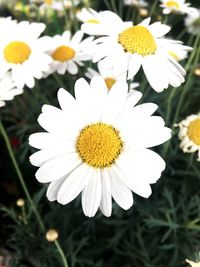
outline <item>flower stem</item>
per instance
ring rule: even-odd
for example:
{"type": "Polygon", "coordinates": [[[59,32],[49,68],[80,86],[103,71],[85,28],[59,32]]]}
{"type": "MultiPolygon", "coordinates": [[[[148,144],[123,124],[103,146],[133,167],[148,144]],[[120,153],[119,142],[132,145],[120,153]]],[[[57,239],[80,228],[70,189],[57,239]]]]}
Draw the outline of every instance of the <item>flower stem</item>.
{"type": "Polygon", "coordinates": [[[7,134],[5,129],[1,120],[0,121],[0,131],[5,141],[9,155],[11,159],[16,172],[22,187],[27,198],[31,207],[42,230],[43,231],[45,230],[44,225],[32,200],[27,187],[26,185],[23,177],[17,162],[13,151],[7,134]]]}
{"type": "MultiPolygon", "coordinates": [[[[0,132],[2,135],[4,139],[8,152],[14,167],[20,182],[25,194],[32,209],[35,215],[37,220],[40,227],[43,232],[46,232],[46,230],[43,222],[38,212],[30,195],[24,179],[18,164],[15,157],[12,147],[10,143],[9,138],[7,134],[3,124],[1,120],[0,121],[0,132]]],[[[63,251],[58,241],[57,240],[54,242],[62,260],[63,264],[64,267],[69,267],[63,251]]]]}

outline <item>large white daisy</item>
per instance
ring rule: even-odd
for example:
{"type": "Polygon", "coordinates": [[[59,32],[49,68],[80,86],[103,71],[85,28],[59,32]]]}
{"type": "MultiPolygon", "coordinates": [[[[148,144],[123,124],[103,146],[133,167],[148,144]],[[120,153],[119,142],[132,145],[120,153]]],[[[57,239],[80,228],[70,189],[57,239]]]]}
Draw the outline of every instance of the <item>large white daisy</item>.
{"type": "Polygon", "coordinates": [[[7,72],[11,71],[12,80],[13,80],[18,88],[22,88],[26,85],[30,88],[34,87],[35,83],[34,79],[40,79],[43,75],[43,71],[48,71],[50,62],[52,61],[51,57],[45,53],[48,48],[49,38],[47,37],[43,37],[39,38],[40,34],[44,31],[45,27],[44,23],[30,23],[27,21],[22,21],[17,24],[15,23],[7,23],[6,34],[0,30],[0,40],[1,38],[0,47],[0,78],[4,77],[7,72]]]}
{"type": "Polygon", "coordinates": [[[181,140],[180,147],[183,151],[185,153],[191,153],[198,152],[198,156],[197,160],[200,161],[200,113],[198,114],[194,114],[190,115],[180,122],[177,126],[179,126],[180,130],[178,135],[180,140],[181,140]]]}
{"type": "Polygon", "coordinates": [[[81,31],[77,31],[71,38],[71,34],[70,31],[66,31],[61,35],[56,35],[52,38],[51,43],[51,49],[49,52],[50,57],[51,55],[52,60],[49,72],[47,73],[49,74],[54,72],[58,72],[60,74],[64,74],[66,71],[73,75],[77,74],[78,72],[78,66],[82,66],[84,64],[81,62],[92,59],[91,58],[91,53],[89,53],[90,49],[93,45],[92,41],[94,37],[85,38],[87,39],[82,40],[84,33],[81,31]]]}
{"type": "Polygon", "coordinates": [[[11,74],[12,73],[8,72],[3,79],[0,80],[0,107],[2,107],[6,105],[5,101],[13,100],[14,96],[18,95],[24,92],[22,91],[24,90],[16,88],[15,84],[14,83],[11,78],[11,74]]]}
{"type": "MultiPolygon", "coordinates": [[[[91,79],[95,76],[102,76],[107,86],[108,91],[111,89],[114,84],[118,81],[126,81],[127,77],[127,71],[121,70],[120,70],[113,68],[105,69],[103,65],[102,67],[102,63],[100,60],[97,65],[97,67],[98,71],[95,70],[91,68],[88,68],[86,74],[85,72],[85,76],[91,79]]],[[[139,85],[139,83],[132,82],[129,87],[130,89],[134,89],[138,87],[139,85]]]]}
{"type": "MultiPolygon", "coordinates": [[[[142,66],[147,79],[153,89],[160,92],[168,88],[169,85],[176,87],[180,86],[184,81],[185,70],[181,66],[168,52],[168,46],[175,43],[173,41],[162,37],[170,30],[169,26],[156,22],[149,26],[150,18],[147,18],[139,24],[135,26],[129,23],[125,23],[122,21],[118,25],[114,25],[113,30],[108,34],[107,29],[105,32],[105,36],[99,38],[95,40],[97,44],[93,52],[93,61],[97,63],[100,59],[107,68],[114,66],[120,69],[125,67],[128,71],[128,79],[132,79],[142,66]]],[[[182,50],[190,50],[191,48],[186,46],[182,46],[181,42],[179,42],[179,48],[182,50]]],[[[81,27],[84,32],[89,33],[91,29],[87,30],[87,26],[81,27]]],[[[98,34],[99,30],[98,28],[96,33],[93,26],[93,34],[98,34]]]]}
{"type": "Polygon", "coordinates": [[[192,10],[194,11],[187,15],[187,17],[185,19],[185,25],[187,29],[188,32],[194,35],[196,35],[200,34],[200,9],[193,8],[195,9],[192,10]]]}
{"type": "Polygon", "coordinates": [[[161,4],[160,6],[163,8],[163,14],[177,13],[189,13],[193,11],[193,9],[194,8],[190,7],[190,3],[186,3],[186,1],[184,0],[160,0],[161,4]]]}
{"type": "Polygon", "coordinates": [[[58,90],[58,99],[61,109],[48,105],[43,105],[42,112],[38,119],[39,124],[48,132],[40,132],[31,135],[29,141],[30,145],[40,150],[30,157],[31,163],[40,168],[35,174],[38,181],[44,183],[50,183],[47,193],[47,198],[51,201],[55,200],[64,205],[72,201],[82,192],[82,207],[85,215],[91,217],[95,215],[99,207],[105,216],[110,216],[112,209],[112,198],[125,210],[130,208],[133,204],[132,191],[141,196],[147,198],[152,194],[150,184],[157,182],[166,164],[160,156],[148,148],[161,144],[170,138],[170,129],[164,127],[164,120],[158,116],[151,116],[158,106],[152,103],[135,106],[142,94],[133,90],[128,95],[128,85],[124,82],[116,82],[108,93],[104,80],[100,77],[94,77],[89,85],[83,78],[79,79],[75,85],[75,99],[64,89],[58,90]]]}

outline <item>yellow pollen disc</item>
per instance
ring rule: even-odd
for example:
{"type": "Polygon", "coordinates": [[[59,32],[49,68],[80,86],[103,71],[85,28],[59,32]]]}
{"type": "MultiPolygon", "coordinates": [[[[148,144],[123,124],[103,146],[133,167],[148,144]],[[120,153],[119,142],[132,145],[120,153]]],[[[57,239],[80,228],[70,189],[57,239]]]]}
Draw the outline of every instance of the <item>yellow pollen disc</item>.
{"type": "Polygon", "coordinates": [[[10,43],[4,48],[4,58],[10,63],[19,64],[17,63],[22,63],[28,59],[31,53],[31,49],[30,48],[26,43],[19,41],[15,41],[10,43]]]}
{"type": "Polygon", "coordinates": [[[84,128],[80,133],[77,139],[76,144],[76,148],[82,160],[82,161],[95,168],[102,168],[109,167],[113,164],[120,154],[123,148],[123,144],[120,136],[118,130],[111,126],[103,123],[95,123],[97,124],[92,124],[84,128]]]}
{"type": "Polygon", "coordinates": [[[175,1],[168,1],[165,3],[168,8],[174,8],[179,9],[180,8],[179,4],[175,1]]]}
{"type": "Polygon", "coordinates": [[[173,51],[168,51],[168,54],[173,57],[176,61],[179,61],[180,60],[177,54],[173,51]]]}
{"type": "Polygon", "coordinates": [[[112,87],[116,82],[116,80],[110,77],[108,77],[104,79],[106,84],[107,88],[110,90],[112,87]]]}
{"type": "Polygon", "coordinates": [[[58,47],[54,52],[52,56],[54,60],[58,61],[63,62],[67,61],[73,58],[74,58],[75,54],[75,50],[68,46],[63,46],[65,45],[58,47]]]}
{"type": "Polygon", "coordinates": [[[97,20],[95,19],[90,19],[86,21],[86,23],[97,24],[101,23],[97,20]]]}
{"type": "Polygon", "coordinates": [[[137,53],[143,56],[145,56],[156,53],[157,47],[157,46],[153,36],[147,28],[143,26],[137,25],[139,26],[134,26],[129,28],[125,30],[120,34],[119,33],[118,41],[123,47],[126,52],[135,53],[137,53]]]}
{"type": "Polygon", "coordinates": [[[197,145],[200,145],[200,118],[196,118],[198,119],[193,120],[189,125],[187,133],[189,138],[197,145]]]}
{"type": "Polygon", "coordinates": [[[53,0],[44,0],[45,4],[50,5],[54,4],[53,3],[53,0]]]}

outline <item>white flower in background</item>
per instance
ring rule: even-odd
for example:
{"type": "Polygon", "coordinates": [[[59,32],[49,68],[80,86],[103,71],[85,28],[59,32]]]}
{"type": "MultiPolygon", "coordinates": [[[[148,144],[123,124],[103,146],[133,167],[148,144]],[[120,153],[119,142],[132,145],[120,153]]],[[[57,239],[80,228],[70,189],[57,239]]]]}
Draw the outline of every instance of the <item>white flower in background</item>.
{"type": "MultiPolygon", "coordinates": [[[[85,72],[85,76],[91,79],[95,76],[101,76],[104,80],[106,84],[108,91],[111,89],[114,84],[118,81],[126,81],[127,75],[127,71],[125,71],[121,70],[120,72],[114,68],[108,69],[103,68],[101,61],[97,64],[98,71],[95,70],[91,68],[88,68],[86,74],[85,72]]],[[[138,87],[139,85],[139,83],[134,83],[134,82],[130,84],[130,89],[133,89],[138,87]]]]}
{"type": "Polygon", "coordinates": [[[56,35],[53,37],[51,41],[51,45],[52,49],[49,51],[49,55],[52,57],[52,61],[49,73],[50,74],[57,71],[60,74],[64,74],[66,71],[73,75],[77,74],[78,72],[78,66],[82,66],[83,65],[82,61],[90,60],[92,56],[90,56],[92,55],[87,53],[92,45],[92,43],[93,37],[85,38],[87,39],[82,40],[84,33],[81,31],[77,31],[71,38],[71,34],[70,31],[66,31],[61,35],[56,35]]]}
{"type": "MultiPolygon", "coordinates": [[[[8,71],[11,71],[11,75],[12,79],[17,87],[22,89],[25,85],[30,88],[34,87],[35,83],[34,79],[40,79],[43,75],[43,71],[48,71],[51,58],[45,53],[47,49],[50,37],[43,37],[39,38],[40,34],[44,31],[45,27],[44,23],[30,23],[27,21],[22,21],[17,24],[13,23],[8,23],[6,29],[6,35],[4,29],[0,30],[0,40],[1,38],[0,47],[0,79],[3,78],[8,71]]],[[[1,28],[1,22],[0,25],[1,28]]]]}
{"type": "MultiPolygon", "coordinates": [[[[184,81],[185,70],[181,66],[168,52],[168,47],[174,44],[174,40],[164,39],[163,36],[170,30],[169,26],[156,22],[149,26],[150,18],[146,19],[139,24],[135,26],[129,23],[124,23],[118,16],[118,18],[122,22],[115,25],[108,35],[108,28],[104,34],[109,36],[101,37],[95,40],[96,44],[93,51],[93,62],[97,62],[101,59],[106,69],[114,66],[118,70],[126,68],[128,71],[128,79],[132,79],[142,66],[147,79],[151,86],[155,91],[160,92],[169,87],[169,85],[176,87],[180,86],[184,81]]],[[[178,48],[187,51],[192,49],[189,47],[183,46],[180,42],[178,48]]],[[[88,31],[86,26],[81,28],[84,32],[89,33],[90,29],[88,31]]],[[[99,29],[98,27],[96,32],[93,26],[93,34],[98,34],[99,29]]],[[[103,27],[102,32],[103,34],[103,27]]]]}
{"type": "MultiPolygon", "coordinates": [[[[62,11],[64,10],[72,7],[72,1],[68,0],[44,0],[42,5],[40,6],[40,10],[50,9],[53,10],[58,11],[62,11]]],[[[74,1],[74,4],[76,5],[80,2],[78,1],[74,1]]]]}
{"type": "Polygon", "coordinates": [[[187,29],[188,32],[194,35],[196,35],[200,34],[200,9],[196,9],[194,8],[193,12],[187,15],[187,17],[185,19],[185,25],[187,29]]]}
{"type": "Polygon", "coordinates": [[[137,7],[147,7],[148,5],[148,3],[146,1],[142,0],[124,0],[124,4],[127,5],[131,5],[137,7]]]}
{"type": "Polygon", "coordinates": [[[13,100],[15,96],[20,94],[23,93],[23,90],[21,89],[16,88],[16,87],[13,81],[12,81],[10,72],[8,72],[3,79],[0,80],[0,107],[2,107],[6,105],[5,101],[13,100]]]}
{"type": "Polygon", "coordinates": [[[166,46],[168,54],[172,57],[177,61],[181,61],[185,59],[186,57],[187,59],[188,53],[188,47],[183,45],[181,41],[171,40],[169,40],[169,44],[167,46],[167,39],[165,39],[166,46]]]}
{"type": "Polygon", "coordinates": [[[175,13],[189,13],[193,11],[193,9],[194,8],[190,7],[190,3],[186,3],[185,0],[174,0],[172,1],[168,0],[160,0],[161,4],[160,6],[163,8],[163,14],[168,15],[166,14],[175,13]]]}
{"type": "Polygon", "coordinates": [[[42,112],[38,119],[39,124],[48,132],[33,133],[29,139],[30,145],[40,150],[30,157],[31,163],[39,168],[35,175],[38,181],[44,183],[50,183],[47,193],[47,198],[51,201],[55,200],[64,205],[72,201],[82,192],[82,207],[85,215],[91,217],[95,215],[99,207],[105,216],[110,216],[112,209],[112,197],[119,206],[126,210],[133,206],[133,197],[131,191],[147,199],[151,194],[150,184],[155,183],[160,177],[165,167],[165,163],[160,156],[148,148],[161,144],[170,138],[170,129],[164,127],[164,120],[158,116],[151,116],[157,108],[156,104],[148,103],[133,107],[141,97],[141,93],[134,90],[128,94],[128,85],[124,82],[116,82],[108,93],[103,77],[94,77],[89,85],[83,78],[79,79],[75,85],[75,99],[64,89],[58,90],[58,99],[61,109],[48,105],[43,105],[42,112]]]}
{"type": "MultiPolygon", "coordinates": [[[[81,28],[85,33],[93,35],[93,34],[98,35],[103,35],[108,34],[114,30],[116,26],[117,27],[121,24],[121,20],[118,15],[117,16],[114,12],[108,11],[96,12],[96,11],[90,8],[87,9],[85,8],[81,9],[77,14],[77,18],[81,21],[84,22],[81,27],[81,28]]],[[[127,25],[130,25],[129,21],[127,25]]]]}
{"type": "Polygon", "coordinates": [[[197,151],[198,153],[198,159],[196,160],[200,161],[200,113],[198,114],[194,114],[187,117],[183,120],[177,125],[180,129],[179,134],[178,136],[181,141],[180,146],[184,153],[193,153],[197,151]]]}

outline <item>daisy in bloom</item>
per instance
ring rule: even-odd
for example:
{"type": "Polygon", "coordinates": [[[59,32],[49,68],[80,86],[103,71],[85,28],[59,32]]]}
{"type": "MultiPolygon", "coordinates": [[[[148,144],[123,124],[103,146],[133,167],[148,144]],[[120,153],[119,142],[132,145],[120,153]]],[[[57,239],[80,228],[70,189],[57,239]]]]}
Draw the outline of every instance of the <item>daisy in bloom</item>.
{"type": "MultiPolygon", "coordinates": [[[[72,2],[69,0],[45,0],[41,1],[42,3],[41,7],[40,5],[40,10],[50,9],[53,10],[58,11],[62,11],[66,8],[72,7],[72,2]]],[[[78,1],[74,1],[74,4],[76,5],[80,2],[78,1]]]]}
{"type": "Polygon", "coordinates": [[[197,160],[200,161],[200,113],[198,114],[194,114],[187,117],[178,124],[177,126],[179,126],[180,130],[178,135],[180,140],[181,140],[180,147],[183,151],[185,153],[193,153],[197,151],[198,152],[198,156],[197,160]]]}
{"type": "Polygon", "coordinates": [[[51,57],[45,53],[47,49],[50,37],[45,37],[39,38],[40,34],[44,31],[45,27],[44,23],[30,23],[27,21],[23,21],[16,24],[12,23],[8,23],[6,27],[6,34],[0,30],[0,40],[1,38],[0,47],[0,79],[3,78],[8,71],[11,71],[11,78],[14,82],[17,87],[21,89],[26,85],[30,88],[34,87],[35,83],[34,79],[40,79],[43,75],[43,71],[48,71],[50,62],[52,61],[51,57]]]}
{"type": "Polygon", "coordinates": [[[11,78],[11,74],[12,73],[8,72],[3,79],[0,80],[0,108],[4,106],[5,106],[5,101],[13,100],[14,96],[18,95],[23,93],[23,90],[21,89],[16,88],[15,84],[14,83],[11,78]]]}
{"type": "Polygon", "coordinates": [[[160,5],[163,9],[163,14],[167,15],[168,14],[175,12],[176,13],[188,13],[192,12],[193,8],[190,7],[190,3],[186,3],[185,0],[176,0],[172,1],[168,0],[159,0],[161,1],[161,5],[160,5]]]}
{"type": "Polygon", "coordinates": [[[124,4],[127,5],[129,5],[137,7],[147,7],[148,5],[149,4],[145,1],[143,0],[124,0],[124,4]]]}
{"type": "MultiPolygon", "coordinates": [[[[151,86],[155,91],[160,92],[168,88],[169,85],[176,87],[180,86],[184,81],[185,70],[177,62],[168,52],[168,46],[174,44],[174,40],[164,39],[163,36],[170,30],[169,26],[156,22],[149,26],[150,18],[144,20],[139,24],[133,27],[132,22],[125,23],[118,17],[121,22],[115,25],[108,35],[108,28],[105,32],[105,36],[99,38],[95,40],[96,44],[93,51],[93,63],[102,60],[105,67],[110,68],[114,66],[119,69],[124,68],[128,69],[128,79],[132,79],[142,66],[147,79],[151,86]]],[[[183,50],[190,50],[191,48],[186,46],[182,46],[179,42],[179,47],[183,50]]],[[[88,33],[86,25],[81,27],[84,32],[88,33]]],[[[100,28],[98,28],[96,33],[93,27],[93,34],[98,34],[100,28]]],[[[104,28],[102,26],[102,33],[104,28]]]]}
{"type": "MultiPolygon", "coordinates": [[[[107,69],[103,68],[101,61],[97,64],[98,71],[95,70],[91,68],[88,68],[86,73],[84,74],[90,79],[91,79],[95,76],[102,76],[106,84],[108,91],[111,89],[114,84],[118,81],[126,81],[127,76],[127,72],[122,70],[121,69],[120,73],[116,72],[116,69],[112,68],[111,69],[107,69]]],[[[138,87],[139,85],[139,83],[131,83],[130,85],[130,89],[133,89],[138,87]]]]}
{"type": "Polygon", "coordinates": [[[70,31],[66,31],[61,35],[57,35],[52,38],[51,43],[51,47],[52,49],[48,52],[52,59],[52,62],[48,74],[50,74],[56,71],[60,74],[64,74],[66,71],[73,75],[77,74],[78,72],[78,65],[81,66],[83,65],[82,61],[90,60],[91,58],[91,54],[87,53],[87,52],[92,44],[93,37],[86,38],[85,40],[82,40],[84,33],[81,31],[77,31],[71,38],[71,34],[70,31]]]}
{"type": "MultiPolygon", "coordinates": [[[[101,35],[108,34],[114,30],[112,25],[119,26],[121,23],[121,19],[113,12],[109,11],[97,12],[94,10],[90,8],[86,9],[87,8],[83,8],[82,10],[77,13],[77,17],[80,21],[84,22],[81,27],[82,29],[85,33],[93,35],[93,34],[97,35],[101,35]]],[[[130,24],[129,22],[128,25],[130,24]]]]}
{"type": "Polygon", "coordinates": [[[200,9],[198,9],[194,8],[192,13],[188,14],[186,18],[185,19],[185,26],[187,27],[187,31],[192,34],[195,35],[196,35],[200,34],[200,9]]]}
{"type": "Polygon", "coordinates": [[[37,180],[42,183],[50,183],[47,192],[47,198],[51,201],[55,200],[64,205],[72,201],[81,193],[83,211],[85,215],[91,217],[95,215],[99,207],[105,216],[110,216],[112,209],[112,197],[119,206],[126,210],[133,206],[133,197],[131,191],[147,199],[151,194],[150,184],[155,183],[160,177],[165,167],[165,163],[160,156],[148,148],[161,144],[170,138],[170,129],[164,127],[164,120],[158,116],[151,116],[158,106],[150,103],[133,107],[141,97],[141,93],[134,90],[129,93],[127,83],[120,81],[115,83],[108,93],[107,87],[102,77],[94,77],[91,81],[90,85],[82,78],[75,83],[75,98],[64,89],[58,90],[58,99],[61,109],[48,105],[43,105],[42,112],[38,119],[39,124],[48,132],[33,133],[29,139],[30,145],[40,150],[30,157],[31,163],[39,168],[36,174],[37,180]]]}
{"type": "MultiPolygon", "coordinates": [[[[186,58],[187,58],[189,47],[182,45],[182,42],[181,41],[169,40],[169,45],[168,43],[167,50],[168,54],[172,57],[177,61],[181,61],[185,59],[186,58]]],[[[165,39],[165,42],[167,42],[167,39],[165,39]]]]}

